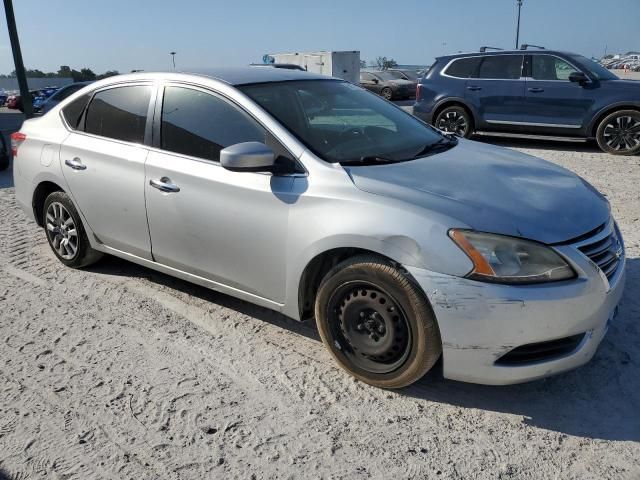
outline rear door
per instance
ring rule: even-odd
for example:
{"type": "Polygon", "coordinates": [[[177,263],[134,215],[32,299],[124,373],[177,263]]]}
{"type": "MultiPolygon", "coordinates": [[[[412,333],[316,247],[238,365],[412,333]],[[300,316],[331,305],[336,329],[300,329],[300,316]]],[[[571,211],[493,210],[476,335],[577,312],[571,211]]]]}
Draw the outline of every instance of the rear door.
{"type": "Polygon", "coordinates": [[[524,55],[520,54],[503,54],[482,56],[476,74],[467,80],[465,97],[474,107],[478,115],[476,127],[480,129],[503,129],[522,121],[522,111],[525,101],[525,83],[522,73],[524,55]]]}
{"type": "Polygon", "coordinates": [[[150,84],[141,83],[116,86],[98,90],[93,96],[79,122],[78,128],[71,133],[61,146],[60,157],[64,176],[76,205],[99,241],[107,246],[151,260],[151,252],[144,197],[144,165],[148,152],[145,142],[145,135],[149,126],[147,120],[153,89],[150,84]]]}
{"type": "Polygon", "coordinates": [[[578,83],[569,81],[569,74],[581,71],[566,60],[554,55],[537,53],[529,56],[527,60],[529,73],[526,82],[526,105],[524,111],[524,121],[532,127],[539,129],[550,128],[559,129],[569,134],[573,131],[581,129],[587,123],[586,116],[595,101],[595,96],[598,92],[597,88],[585,88],[578,83]]]}

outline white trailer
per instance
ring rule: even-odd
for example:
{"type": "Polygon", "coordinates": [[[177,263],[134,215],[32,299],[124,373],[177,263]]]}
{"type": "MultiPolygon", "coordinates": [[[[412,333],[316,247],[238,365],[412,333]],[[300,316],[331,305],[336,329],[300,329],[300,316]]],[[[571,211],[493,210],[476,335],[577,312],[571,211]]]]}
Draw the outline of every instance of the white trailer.
{"type": "Polygon", "coordinates": [[[298,65],[310,72],[334,77],[343,79],[352,83],[359,83],[360,65],[360,51],[320,51],[318,52],[303,52],[272,54],[268,54],[264,56],[265,63],[281,63],[298,65]]]}

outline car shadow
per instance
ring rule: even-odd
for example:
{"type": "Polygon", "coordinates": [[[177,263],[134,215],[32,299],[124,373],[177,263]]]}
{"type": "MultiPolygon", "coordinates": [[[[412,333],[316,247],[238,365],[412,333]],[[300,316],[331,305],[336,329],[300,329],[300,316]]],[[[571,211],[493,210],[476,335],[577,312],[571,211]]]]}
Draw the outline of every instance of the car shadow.
{"type": "MultiPolygon", "coordinates": [[[[579,369],[542,380],[512,386],[485,386],[447,380],[442,377],[441,368],[435,368],[415,385],[396,391],[403,396],[461,407],[477,409],[522,416],[527,425],[571,435],[608,440],[623,440],[640,441],[640,417],[636,414],[640,408],[640,357],[637,346],[640,335],[637,320],[640,316],[640,258],[629,258],[627,262],[627,282],[619,313],[592,361],[579,369]]],[[[108,255],[89,270],[102,274],[142,278],[233,310],[317,341],[321,340],[313,321],[298,322],[276,312],[249,303],[131,263],[108,255]]]]}
{"type": "Polygon", "coordinates": [[[12,169],[12,162],[7,170],[3,170],[5,171],[0,171],[0,189],[9,188],[15,187],[14,186],[13,174],[12,169]]]}
{"type": "Polygon", "coordinates": [[[562,151],[584,153],[599,153],[604,155],[605,153],[601,151],[595,142],[588,141],[584,142],[577,142],[541,139],[517,138],[483,135],[474,135],[471,140],[509,148],[518,148],[542,150],[555,151],[562,151]]]}
{"type": "Polygon", "coordinates": [[[1,468],[0,469],[0,480],[11,480],[11,478],[9,474],[1,468]]]}

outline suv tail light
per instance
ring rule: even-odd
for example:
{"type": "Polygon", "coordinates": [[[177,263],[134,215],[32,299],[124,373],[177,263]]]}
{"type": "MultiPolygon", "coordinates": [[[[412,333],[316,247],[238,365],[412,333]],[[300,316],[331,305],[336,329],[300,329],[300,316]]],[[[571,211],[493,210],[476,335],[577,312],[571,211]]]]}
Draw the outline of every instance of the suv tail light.
{"type": "Polygon", "coordinates": [[[11,143],[11,151],[13,158],[17,157],[18,149],[22,143],[26,140],[27,137],[26,134],[19,132],[15,132],[10,135],[11,143]]]}
{"type": "Polygon", "coordinates": [[[421,99],[421,85],[419,82],[416,87],[416,102],[419,102],[421,99]]]}

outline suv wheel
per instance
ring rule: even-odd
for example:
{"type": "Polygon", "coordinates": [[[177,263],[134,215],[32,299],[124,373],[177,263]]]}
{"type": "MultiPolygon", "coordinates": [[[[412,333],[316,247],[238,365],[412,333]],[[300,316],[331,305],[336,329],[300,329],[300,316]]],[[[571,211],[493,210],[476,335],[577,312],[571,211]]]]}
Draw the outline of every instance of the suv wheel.
{"type": "Polygon", "coordinates": [[[621,110],[611,114],[602,120],[597,129],[596,135],[596,139],[599,146],[603,151],[616,155],[629,155],[640,154],[640,111],[632,110],[621,110]]]}
{"type": "Polygon", "coordinates": [[[350,259],[338,265],[326,275],[320,286],[315,305],[316,322],[323,342],[340,366],[356,378],[371,385],[383,388],[398,388],[406,386],[418,380],[437,362],[442,350],[439,330],[430,306],[420,289],[403,271],[375,256],[365,255],[350,259]]]}
{"type": "Polygon", "coordinates": [[[392,90],[390,88],[386,87],[382,89],[381,94],[386,100],[392,100],[393,94],[392,90]]]}
{"type": "Polygon", "coordinates": [[[466,138],[470,137],[473,132],[472,124],[472,120],[470,116],[464,108],[459,106],[451,106],[445,108],[439,112],[435,119],[434,126],[440,130],[453,134],[457,136],[466,138]]]}
{"type": "Polygon", "coordinates": [[[77,211],[66,193],[58,191],[50,194],[46,199],[44,204],[43,219],[48,242],[54,253],[63,264],[73,268],[81,268],[94,263],[102,257],[102,253],[95,250],[91,247],[77,211]]]}

